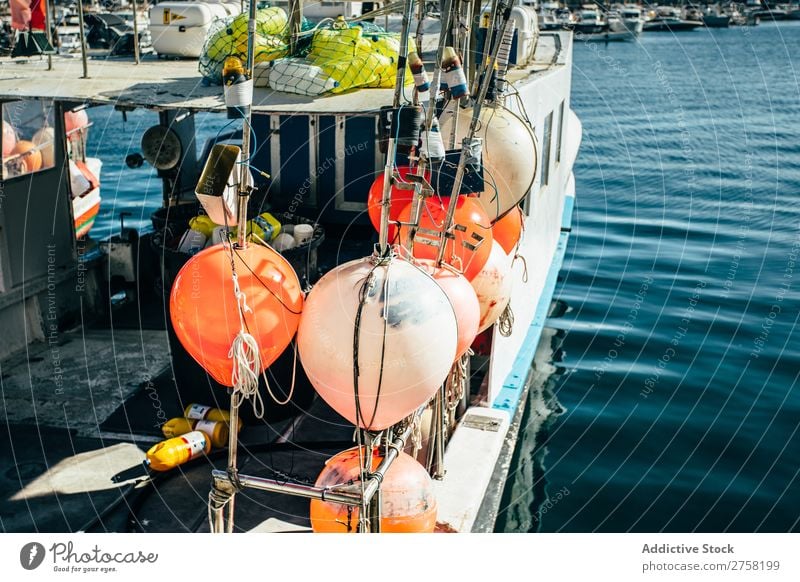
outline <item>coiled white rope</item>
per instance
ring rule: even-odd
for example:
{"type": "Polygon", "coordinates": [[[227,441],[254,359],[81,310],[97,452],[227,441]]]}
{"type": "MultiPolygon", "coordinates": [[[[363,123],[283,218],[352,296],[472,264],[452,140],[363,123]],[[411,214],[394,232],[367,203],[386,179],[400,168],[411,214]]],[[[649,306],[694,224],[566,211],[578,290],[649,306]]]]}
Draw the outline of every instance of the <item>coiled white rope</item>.
{"type": "Polygon", "coordinates": [[[227,357],[233,359],[231,379],[233,390],[239,392],[242,397],[236,405],[246,399],[252,398],[252,404],[254,413],[257,418],[263,418],[264,412],[264,403],[258,391],[258,381],[261,370],[261,360],[257,341],[247,330],[244,314],[248,312],[252,313],[252,309],[247,305],[245,293],[241,291],[238,281],[238,275],[233,272],[232,277],[235,295],[239,309],[240,331],[234,339],[227,357]]]}

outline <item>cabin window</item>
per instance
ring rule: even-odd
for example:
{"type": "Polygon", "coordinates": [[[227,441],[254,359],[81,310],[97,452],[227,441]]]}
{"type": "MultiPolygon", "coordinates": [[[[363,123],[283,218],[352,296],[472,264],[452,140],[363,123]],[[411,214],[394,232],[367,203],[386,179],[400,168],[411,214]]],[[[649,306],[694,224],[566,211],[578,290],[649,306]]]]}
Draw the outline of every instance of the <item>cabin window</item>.
{"type": "Polygon", "coordinates": [[[559,122],[556,143],[555,157],[556,163],[560,163],[561,159],[562,142],[564,123],[564,117],[565,103],[566,102],[562,101],[559,107],[559,122]]]}
{"type": "Polygon", "coordinates": [[[25,175],[54,167],[55,132],[53,128],[53,101],[21,100],[2,103],[2,179],[7,179],[25,175]]]}
{"type": "Polygon", "coordinates": [[[543,131],[543,137],[541,161],[541,165],[542,169],[541,174],[541,186],[543,187],[549,185],[549,180],[551,153],[552,130],[553,116],[553,112],[552,111],[546,116],[543,131]]]}

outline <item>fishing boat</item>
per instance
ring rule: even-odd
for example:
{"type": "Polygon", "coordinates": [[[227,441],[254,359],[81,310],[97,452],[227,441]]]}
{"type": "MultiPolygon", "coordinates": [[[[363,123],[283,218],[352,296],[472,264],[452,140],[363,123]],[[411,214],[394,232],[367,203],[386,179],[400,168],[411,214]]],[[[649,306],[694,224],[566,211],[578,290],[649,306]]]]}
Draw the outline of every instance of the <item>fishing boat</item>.
{"type": "Polygon", "coordinates": [[[634,4],[625,4],[617,7],[616,12],[621,20],[625,28],[637,37],[643,32],[644,19],[643,13],[640,7],[634,4]]]}
{"type": "Polygon", "coordinates": [[[704,25],[702,21],[683,18],[680,8],[668,6],[659,6],[654,10],[648,11],[643,27],[643,31],[656,32],[676,32],[693,30],[704,25]]]}
{"type": "MultiPolygon", "coordinates": [[[[0,349],[6,422],[18,486],[0,504],[6,531],[358,531],[491,531],[534,376],[534,358],[546,358],[550,340],[542,333],[570,233],[575,196],[574,165],[581,139],[581,124],[570,108],[572,37],[568,31],[539,32],[533,10],[499,1],[475,29],[454,26],[459,14],[471,14],[471,3],[447,0],[435,18],[411,0],[402,2],[399,34],[344,18],[308,25],[296,1],[288,9],[254,7],[209,32],[200,60],[159,61],[52,57],[27,64],[0,80],[4,133],[12,128],[16,142],[3,156],[2,201],[0,208],[0,320],[6,323],[0,349]],[[153,231],[121,227],[97,242],[82,229],[96,207],[93,159],[85,156],[86,116],[111,105],[121,117],[137,110],[151,116],[153,125],[141,135],[141,151],[127,152],[128,167],[150,166],[163,185],[163,205],[152,214],[153,231]],[[45,130],[52,139],[19,147],[22,137],[45,130]],[[203,134],[200,119],[218,118],[220,131],[203,134]],[[49,147],[50,163],[33,162],[49,147]],[[70,201],[87,197],[80,210],[70,201]]],[[[552,412],[542,400],[530,429],[552,412]]],[[[112,136],[104,135],[96,148],[99,162],[112,136]]]]}
{"type": "Polygon", "coordinates": [[[591,35],[605,33],[608,27],[605,16],[596,5],[584,5],[576,14],[576,18],[571,27],[575,32],[584,35],[591,35]]]}
{"type": "Polygon", "coordinates": [[[708,28],[729,28],[731,21],[731,14],[727,13],[718,5],[716,5],[707,7],[706,11],[702,15],[702,23],[708,28]]]}

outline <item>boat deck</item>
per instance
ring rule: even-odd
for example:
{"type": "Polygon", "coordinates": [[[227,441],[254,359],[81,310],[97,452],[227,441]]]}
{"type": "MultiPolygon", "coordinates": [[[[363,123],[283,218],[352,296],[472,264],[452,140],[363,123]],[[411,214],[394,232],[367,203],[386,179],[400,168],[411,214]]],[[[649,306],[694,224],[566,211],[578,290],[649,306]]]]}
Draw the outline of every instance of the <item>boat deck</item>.
{"type": "MultiPolygon", "coordinates": [[[[154,109],[224,110],[224,104],[221,87],[206,85],[198,70],[197,60],[161,60],[154,56],[144,57],[138,66],[129,58],[89,59],[88,67],[89,77],[84,79],[81,59],[75,55],[53,56],[53,69],[48,71],[47,58],[12,59],[5,57],[0,59],[0,99],[45,98],[129,107],[144,107],[154,109]]],[[[256,88],[254,92],[253,111],[316,114],[330,114],[377,111],[392,101],[393,89],[362,89],[331,96],[311,97],[280,92],[264,88],[256,88]]],[[[554,36],[542,36],[537,47],[535,62],[528,68],[511,70],[508,78],[512,81],[522,81],[544,74],[553,67],[560,67],[554,36]]],[[[564,47],[569,41],[569,35],[558,33],[564,47]]]]}

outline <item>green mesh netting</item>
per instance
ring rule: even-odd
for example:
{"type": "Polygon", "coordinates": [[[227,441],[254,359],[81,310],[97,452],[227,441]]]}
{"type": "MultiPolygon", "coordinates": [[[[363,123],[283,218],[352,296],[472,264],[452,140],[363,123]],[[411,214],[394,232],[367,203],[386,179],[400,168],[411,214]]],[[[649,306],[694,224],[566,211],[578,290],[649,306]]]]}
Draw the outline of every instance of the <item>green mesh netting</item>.
{"type": "MultiPolygon", "coordinates": [[[[212,84],[222,84],[222,69],[225,59],[230,56],[236,56],[245,61],[247,56],[247,45],[248,41],[247,28],[249,16],[245,13],[236,16],[216,20],[210,28],[199,61],[199,72],[212,84]]],[[[262,8],[257,11],[254,58],[256,63],[266,62],[288,55],[288,18],[285,11],[278,7],[262,8]]]]}
{"type": "MultiPolygon", "coordinates": [[[[396,64],[400,41],[398,33],[389,33],[373,23],[347,23],[341,19],[322,23],[314,27],[304,21],[305,34],[301,36],[294,55],[288,55],[288,20],[284,11],[279,8],[269,8],[258,11],[255,65],[256,86],[268,86],[275,90],[306,95],[319,95],[325,93],[337,93],[360,87],[373,87],[390,88],[394,86],[396,75],[396,64]]],[[[244,15],[224,21],[210,31],[200,61],[200,72],[212,83],[221,83],[221,70],[225,58],[232,55],[245,57],[247,48],[247,16],[244,15]]],[[[409,72],[406,77],[409,84],[414,81],[409,72]]]]}

